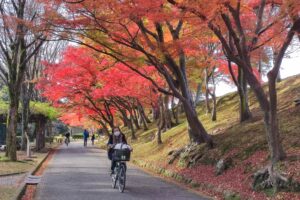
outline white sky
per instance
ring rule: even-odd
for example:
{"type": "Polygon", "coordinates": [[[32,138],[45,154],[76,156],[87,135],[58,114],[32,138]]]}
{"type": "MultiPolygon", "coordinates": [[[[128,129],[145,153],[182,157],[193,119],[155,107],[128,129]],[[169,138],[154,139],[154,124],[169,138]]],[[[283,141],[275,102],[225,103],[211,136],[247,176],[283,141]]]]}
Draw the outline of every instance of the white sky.
{"type": "MultiPolygon", "coordinates": [[[[295,75],[300,74],[300,51],[296,51],[290,55],[290,58],[287,58],[283,59],[283,60],[280,71],[281,73],[281,78],[287,78],[287,77],[295,75]]],[[[216,88],[216,92],[217,96],[221,96],[227,93],[232,92],[236,90],[236,87],[233,85],[229,85],[224,83],[220,83],[216,88]]]]}

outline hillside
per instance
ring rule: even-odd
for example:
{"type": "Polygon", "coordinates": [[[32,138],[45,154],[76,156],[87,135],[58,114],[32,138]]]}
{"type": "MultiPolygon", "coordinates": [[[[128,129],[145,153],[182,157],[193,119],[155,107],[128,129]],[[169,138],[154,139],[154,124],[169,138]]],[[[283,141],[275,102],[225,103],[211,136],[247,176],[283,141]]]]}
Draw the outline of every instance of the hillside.
{"type": "MultiPolygon", "coordinates": [[[[252,178],[252,174],[267,164],[268,160],[268,149],[262,119],[262,114],[259,110],[254,94],[250,90],[249,95],[249,103],[254,118],[240,125],[238,117],[238,96],[235,92],[219,98],[218,103],[217,122],[211,122],[210,116],[205,114],[204,105],[197,106],[199,117],[207,130],[213,137],[215,144],[215,148],[209,150],[204,144],[186,151],[175,157],[169,156],[173,152],[181,149],[188,144],[187,124],[183,115],[179,125],[162,134],[163,145],[157,145],[155,138],[156,128],[154,123],[150,125],[150,129],[144,133],[141,129],[137,134],[138,139],[130,142],[134,148],[133,157],[133,163],[140,166],[167,177],[171,177],[205,194],[212,195],[219,199],[246,199],[250,198],[261,199],[265,199],[269,197],[276,199],[286,199],[287,196],[291,199],[300,199],[300,193],[287,193],[281,192],[274,195],[274,191],[253,192],[251,188],[252,178]],[[228,159],[233,163],[222,175],[215,176],[215,165],[221,158],[228,159]]],[[[285,80],[278,84],[278,105],[280,129],[283,141],[284,148],[288,156],[286,160],[278,164],[279,169],[296,180],[300,181],[300,106],[295,106],[293,101],[300,97],[300,76],[295,76],[285,80]]]]}

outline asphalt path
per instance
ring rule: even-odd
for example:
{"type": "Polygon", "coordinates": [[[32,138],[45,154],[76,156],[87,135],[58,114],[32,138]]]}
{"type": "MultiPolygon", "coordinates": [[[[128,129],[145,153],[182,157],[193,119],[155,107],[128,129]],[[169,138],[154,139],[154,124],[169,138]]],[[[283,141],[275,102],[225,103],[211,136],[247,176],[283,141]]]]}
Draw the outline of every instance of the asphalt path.
{"type": "Polygon", "coordinates": [[[39,184],[37,189],[36,200],[124,200],[196,200],[203,200],[207,199],[178,186],[167,182],[159,178],[150,175],[138,169],[128,165],[126,187],[124,193],[120,193],[118,190],[111,187],[111,179],[109,174],[110,162],[107,158],[107,152],[91,146],[83,147],[83,143],[77,142],[71,142],[68,147],[64,145],[59,148],[50,162],[44,173],[40,184],[39,184]]]}

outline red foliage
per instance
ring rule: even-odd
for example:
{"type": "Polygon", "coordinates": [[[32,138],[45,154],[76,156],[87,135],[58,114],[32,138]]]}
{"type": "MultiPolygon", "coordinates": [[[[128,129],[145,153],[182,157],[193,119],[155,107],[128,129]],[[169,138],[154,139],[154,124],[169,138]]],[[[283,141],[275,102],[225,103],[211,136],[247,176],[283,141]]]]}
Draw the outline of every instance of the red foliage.
{"type": "MultiPolygon", "coordinates": [[[[157,95],[153,90],[151,82],[145,79],[122,64],[118,63],[110,63],[108,59],[103,58],[89,50],[82,47],[68,47],[64,52],[62,60],[58,63],[44,63],[46,67],[44,71],[44,76],[39,82],[37,87],[43,91],[43,95],[56,106],[63,108],[64,115],[60,119],[69,124],[76,125],[82,125],[89,121],[89,116],[97,118],[98,113],[97,109],[104,109],[103,101],[107,101],[113,97],[131,97],[139,100],[143,105],[150,105],[152,101],[156,101],[157,95]]],[[[146,74],[156,79],[158,84],[163,84],[160,78],[155,72],[154,68],[150,66],[139,68],[146,74]]],[[[110,110],[114,115],[117,109],[111,104],[110,110]]]]}

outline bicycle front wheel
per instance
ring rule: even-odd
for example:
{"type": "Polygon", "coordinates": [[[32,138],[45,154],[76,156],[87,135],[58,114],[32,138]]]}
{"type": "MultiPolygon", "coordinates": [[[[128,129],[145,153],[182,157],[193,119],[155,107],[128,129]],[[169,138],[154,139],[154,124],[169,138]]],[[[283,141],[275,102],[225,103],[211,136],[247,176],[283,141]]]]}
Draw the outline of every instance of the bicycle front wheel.
{"type": "Polygon", "coordinates": [[[112,188],[116,188],[117,178],[118,177],[116,173],[115,173],[111,175],[112,183],[112,188]]]}
{"type": "Polygon", "coordinates": [[[121,193],[123,193],[125,188],[126,178],[126,169],[125,164],[121,164],[120,169],[118,176],[118,188],[121,193]]]}

